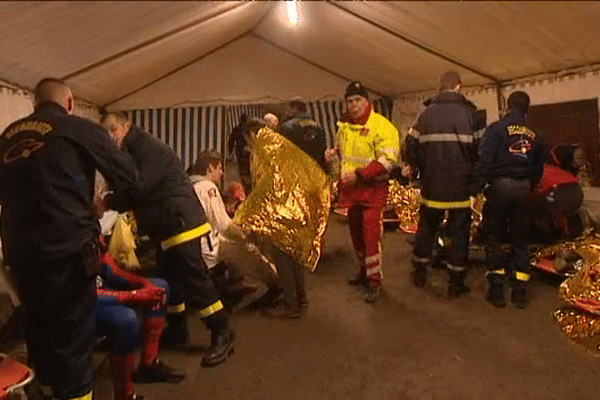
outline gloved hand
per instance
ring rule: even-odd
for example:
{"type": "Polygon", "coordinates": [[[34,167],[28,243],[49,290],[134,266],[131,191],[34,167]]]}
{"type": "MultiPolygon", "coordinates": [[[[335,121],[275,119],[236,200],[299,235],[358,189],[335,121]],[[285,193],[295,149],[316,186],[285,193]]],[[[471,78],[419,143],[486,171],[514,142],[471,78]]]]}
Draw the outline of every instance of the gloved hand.
{"type": "Polygon", "coordinates": [[[166,292],[164,289],[157,287],[149,281],[149,282],[140,289],[125,291],[120,291],[118,295],[118,301],[123,304],[133,304],[142,307],[146,307],[153,308],[158,307],[166,302],[166,292]]]}

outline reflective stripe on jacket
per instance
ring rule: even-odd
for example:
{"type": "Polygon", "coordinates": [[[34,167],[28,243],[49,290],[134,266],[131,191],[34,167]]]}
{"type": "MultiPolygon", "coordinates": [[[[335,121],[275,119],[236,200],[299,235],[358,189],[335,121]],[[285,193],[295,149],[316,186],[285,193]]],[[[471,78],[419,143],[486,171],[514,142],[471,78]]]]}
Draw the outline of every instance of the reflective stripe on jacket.
{"type": "MultiPolygon", "coordinates": [[[[393,165],[397,163],[399,154],[399,134],[396,128],[384,117],[376,112],[372,111],[365,125],[359,125],[346,122],[338,122],[337,140],[341,159],[341,173],[350,172],[365,167],[374,161],[379,162],[389,172],[393,165]]],[[[384,205],[387,197],[387,183],[388,175],[384,174],[374,181],[360,181],[353,185],[340,184],[340,195],[342,203],[348,204],[379,205],[384,205]]]]}

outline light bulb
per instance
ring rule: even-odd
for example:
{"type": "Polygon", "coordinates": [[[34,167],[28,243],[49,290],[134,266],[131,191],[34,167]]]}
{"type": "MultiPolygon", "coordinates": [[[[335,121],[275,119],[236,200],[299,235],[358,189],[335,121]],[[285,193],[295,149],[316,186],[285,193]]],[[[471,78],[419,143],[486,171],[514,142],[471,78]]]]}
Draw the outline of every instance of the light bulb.
{"type": "Polygon", "coordinates": [[[296,0],[287,0],[286,3],[288,18],[289,22],[291,25],[295,25],[297,23],[298,19],[296,0]]]}

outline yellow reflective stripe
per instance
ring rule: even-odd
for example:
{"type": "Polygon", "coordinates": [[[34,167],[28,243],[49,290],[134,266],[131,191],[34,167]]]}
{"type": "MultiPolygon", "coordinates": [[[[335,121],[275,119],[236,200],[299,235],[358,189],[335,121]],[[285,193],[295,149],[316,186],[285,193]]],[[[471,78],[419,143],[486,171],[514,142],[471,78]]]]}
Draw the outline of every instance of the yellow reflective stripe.
{"type": "Polygon", "coordinates": [[[169,305],[167,308],[167,313],[175,314],[176,313],[180,313],[186,310],[185,302],[182,303],[174,305],[169,305]]]}
{"type": "Polygon", "coordinates": [[[223,309],[224,308],[222,303],[219,299],[218,301],[199,311],[199,313],[198,313],[201,318],[205,318],[223,309]]]}
{"type": "Polygon", "coordinates": [[[516,279],[520,281],[527,281],[530,279],[530,275],[526,273],[520,272],[516,272],[515,275],[516,275],[516,279]]]}
{"type": "Polygon", "coordinates": [[[470,208],[470,200],[461,201],[447,202],[443,202],[439,201],[429,200],[422,198],[422,203],[427,206],[432,208],[443,209],[466,208],[470,208]]]}
{"type": "Polygon", "coordinates": [[[72,398],[69,400],[92,400],[92,391],[89,392],[89,393],[83,396],[79,397],[72,398]]]}
{"type": "Polygon", "coordinates": [[[195,228],[181,233],[171,237],[161,242],[161,247],[163,251],[168,249],[172,247],[191,240],[203,235],[210,231],[210,226],[208,222],[195,228]]]}
{"type": "Polygon", "coordinates": [[[497,269],[499,270],[495,270],[489,271],[490,274],[494,274],[503,275],[505,274],[505,270],[503,269],[497,269]]]}

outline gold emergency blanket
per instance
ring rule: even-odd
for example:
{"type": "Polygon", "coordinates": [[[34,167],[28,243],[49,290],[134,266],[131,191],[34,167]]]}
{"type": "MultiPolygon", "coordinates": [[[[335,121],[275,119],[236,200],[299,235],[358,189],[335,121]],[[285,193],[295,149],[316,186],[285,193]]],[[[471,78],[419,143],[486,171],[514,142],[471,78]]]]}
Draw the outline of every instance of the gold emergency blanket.
{"type": "Polygon", "coordinates": [[[136,226],[135,219],[132,214],[128,213],[118,215],[114,226],[113,226],[111,238],[108,248],[108,252],[114,257],[120,267],[126,270],[133,270],[142,268],[135,253],[136,246],[134,232],[136,232],[136,226]]]}
{"type": "Polygon", "coordinates": [[[401,185],[397,180],[389,180],[388,191],[387,205],[393,207],[397,215],[400,222],[400,226],[406,229],[414,229],[418,225],[420,200],[420,191],[418,188],[408,185],[401,185]]]}
{"type": "Polygon", "coordinates": [[[551,257],[561,252],[568,251],[576,251],[583,259],[582,267],[571,277],[565,280],[559,287],[559,299],[571,304],[555,311],[553,315],[557,324],[565,335],[577,343],[594,352],[600,352],[600,316],[584,310],[572,307],[578,302],[587,301],[600,302],[600,235],[593,233],[580,240],[559,243],[545,248],[536,253],[536,257],[551,257]]]}
{"type": "MultiPolygon", "coordinates": [[[[420,194],[420,189],[411,185],[401,185],[397,180],[389,180],[387,205],[393,207],[399,219],[401,228],[405,228],[409,230],[417,227],[419,219],[419,209],[421,201],[420,194]]],[[[471,205],[472,213],[471,237],[475,236],[475,232],[482,222],[482,211],[486,200],[484,195],[480,193],[475,198],[471,205]]]]}
{"type": "Polygon", "coordinates": [[[268,236],[277,247],[289,254],[312,272],[315,268],[320,256],[323,238],[329,216],[331,201],[331,183],[328,176],[313,159],[286,138],[269,128],[262,128],[258,133],[253,148],[253,167],[254,187],[252,191],[236,212],[233,222],[245,233],[268,236]]]}

